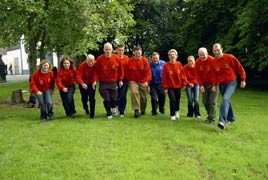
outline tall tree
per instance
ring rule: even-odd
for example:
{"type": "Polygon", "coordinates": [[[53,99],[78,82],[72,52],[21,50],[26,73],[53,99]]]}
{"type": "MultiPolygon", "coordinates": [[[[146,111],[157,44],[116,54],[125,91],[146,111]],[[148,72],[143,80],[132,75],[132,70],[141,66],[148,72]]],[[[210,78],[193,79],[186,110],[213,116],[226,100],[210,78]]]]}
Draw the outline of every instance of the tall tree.
{"type": "Polygon", "coordinates": [[[74,1],[66,0],[29,0],[25,1],[21,0],[16,0],[10,1],[4,0],[0,5],[1,12],[0,17],[1,26],[0,27],[0,39],[4,42],[6,46],[16,43],[23,34],[28,51],[29,57],[30,73],[32,74],[36,68],[36,61],[39,53],[42,59],[46,51],[54,51],[60,54],[65,54],[74,55],[86,53],[88,49],[93,49],[98,47],[98,42],[101,42],[109,36],[113,36],[121,41],[127,41],[124,32],[135,23],[130,12],[132,9],[127,0],[121,1],[115,1],[107,0],[103,1],[89,0],[78,0],[74,1]]]}
{"type": "Polygon", "coordinates": [[[243,61],[245,65],[254,69],[258,71],[267,70],[268,68],[268,53],[267,55],[268,49],[267,45],[268,43],[268,33],[267,29],[268,25],[268,1],[264,0],[259,0],[257,1],[245,1],[245,7],[241,8],[238,14],[238,20],[234,26],[234,29],[239,33],[237,46],[241,52],[241,56],[243,57],[243,61]]]}
{"type": "Polygon", "coordinates": [[[183,0],[171,0],[167,1],[161,0],[153,0],[145,1],[140,0],[132,2],[135,7],[133,11],[134,18],[136,21],[136,25],[131,30],[129,34],[130,36],[128,43],[132,47],[135,45],[141,45],[146,55],[150,55],[153,51],[159,51],[163,59],[167,59],[167,52],[170,48],[174,48],[180,50],[182,46],[183,37],[181,35],[178,30],[178,28],[181,24],[181,18],[182,4],[183,0]]]}

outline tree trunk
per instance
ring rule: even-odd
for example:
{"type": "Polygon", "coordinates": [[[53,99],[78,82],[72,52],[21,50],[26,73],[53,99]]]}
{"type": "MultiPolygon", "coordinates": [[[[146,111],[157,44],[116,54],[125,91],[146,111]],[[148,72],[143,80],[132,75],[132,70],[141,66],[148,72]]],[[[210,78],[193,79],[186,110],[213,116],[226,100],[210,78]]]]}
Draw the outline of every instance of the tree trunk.
{"type": "Polygon", "coordinates": [[[23,99],[22,90],[20,89],[18,90],[12,91],[11,104],[15,105],[14,104],[24,103],[25,101],[23,99]]]}

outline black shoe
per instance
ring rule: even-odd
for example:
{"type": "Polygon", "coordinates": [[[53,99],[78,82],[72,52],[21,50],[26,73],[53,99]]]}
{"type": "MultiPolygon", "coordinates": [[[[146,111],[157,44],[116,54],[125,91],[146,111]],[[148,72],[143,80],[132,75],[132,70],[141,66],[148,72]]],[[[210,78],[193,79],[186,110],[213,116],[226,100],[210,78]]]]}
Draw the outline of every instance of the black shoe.
{"type": "Polygon", "coordinates": [[[138,118],[140,115],[139,111],[137,110],[135,110],[134,117],[134,118],[138,118]]]}
{"type": "Polygon", "coordinates": [[[226,124],[226,125],[230,125],[234,123],[235,120],[228,120],[226,124]]]}
{"type": "Polygon", "coordinates": [[[165,110],[164,109],[160,109],[159,111],[161,114],[165,114],[165,110]]]}
{"type": "Polygon", "coordinates": [[[215,120],[210,119],[206,119],[205,122],[209,124],[214,124],[215,120]]]}
{"type": "Polygon", "coordinates": [[[89,110],[85,110],[85,114],[88,115],[89,115],[89,110]]]}
{"type": "Polygon", "coordinates": [[[46,118],[41,118],[40,121],[42,122],[44,122],[48,119],[46,118]]]}
{"type": "Polygon", "coordinates": [[[144,115],[145,113],[146,112],[141,112],[141,115],[144,115]]]}
{"type": "Polygon", "coordinates": [[[73,114],[68,115],[68,117],[73,118],[75,117],[75,113],[71,113],[73,114]]]}
{"type": "Polygon", "coordinates": [[[220,129],[225,129],[225,127],[224,123],[220,122],[219,121],[218,126],[220,129]]]}
{"type": "Polygon", "coordinates": [[[154,116],[158,114],[157,112],[152,112],[152,116],[154,116]]]}
{"type": "Polygon", "coordinates": [[[90,115],[89,115],[92,120],[94,117],[94,113],[90,113],[90,115]]]}

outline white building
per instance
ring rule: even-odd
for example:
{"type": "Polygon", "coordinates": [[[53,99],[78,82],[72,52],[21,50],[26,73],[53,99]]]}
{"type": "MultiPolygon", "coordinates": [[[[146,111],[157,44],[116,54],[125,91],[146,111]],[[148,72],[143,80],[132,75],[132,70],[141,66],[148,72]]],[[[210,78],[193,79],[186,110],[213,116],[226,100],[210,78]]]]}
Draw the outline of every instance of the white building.
{"type": "MultiPolygon", "coordinates": [[[[12,65],[12,70],[14,75],[28,75],[29,73],[29,66],[27,61],[28,57],[27,52],[26,54],[25,48],[23,42],[23,40],[21,40],[18,46],[11,48],[0,48],[0,53],[4,62],[7,66],[9,76],[11,73],[11,71],[9,69],[10,65],[12,65]]],[[[46,57],[53,65],[54,66],[58,67],[58,62],[57,57],[55,53],[48,53],[46,56],[46,57]]],[[[40,61],[38,58],[37,60],[37,64],[38,66],[40,61]]]]}

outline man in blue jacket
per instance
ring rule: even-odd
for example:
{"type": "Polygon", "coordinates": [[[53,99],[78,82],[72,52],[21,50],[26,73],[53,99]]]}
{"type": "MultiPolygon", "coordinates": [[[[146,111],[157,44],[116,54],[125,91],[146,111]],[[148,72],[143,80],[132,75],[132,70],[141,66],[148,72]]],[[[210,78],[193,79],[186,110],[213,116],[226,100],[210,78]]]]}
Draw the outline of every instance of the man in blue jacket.
{"type": "Polygon", "coordinates": [[[151,100],[152,112],[151,110],[152,115],[157,115],[157,109],[159,106],[159,112],[163,114],[165,113],[165,94],[164,90],[162,86],[162,70],[165,63],[165,61],[161,60],[160,61],[160,57],[159,53],[155,52],[153,52],[151,56],[150,68],[151,70],[152,75],[152,79],[150,83],[150,92],[151,100]]]}

